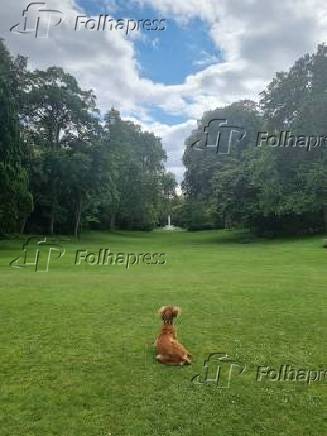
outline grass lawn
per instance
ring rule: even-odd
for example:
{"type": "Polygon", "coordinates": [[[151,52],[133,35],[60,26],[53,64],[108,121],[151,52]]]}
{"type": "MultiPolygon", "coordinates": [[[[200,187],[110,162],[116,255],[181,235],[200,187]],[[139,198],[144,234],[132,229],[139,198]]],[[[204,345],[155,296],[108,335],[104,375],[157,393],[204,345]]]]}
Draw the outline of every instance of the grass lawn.
{"type": "Polygon", "coordinates": [[[51,263],[49,273],[37,273],[28,268],[18,269],[8,268],[9,261],[22,254],[22,240],[0,240],[0,436],[56,435],[118,436],[195,435],[327,435],[327,381],[315,382],[256,380],[257,366],[264,365],[277,369],[283,364],[306,369],[327,369],[326,343],[327,317],[326,313],[327,251],[322,248],[322,237],[261,241],[241,245],[235,233],[224,231],[182,232],[151,232],[88,233],[79,241],[63,241],[66,251],[64,257],[51,263]],[[180,305],[184,311],[177,321],[178,337],[194,356],[193,365],[186,367],[166,367],[155,362],[152,344],[159,330],[158,307],[168,304],[180,305]],[[167,265],[133,265],[128,270],[122,265],[97,266],[74,265],[76,249],[98,250],[109,247],[113,252],[162,252],[167,254],[167,265]],[[205,359],[213,352],[224,352],[246,366],[245,373],[233,378],[229,389],[221,389],[214,384],[192,384],[191,378],[201,372],[205,359]]]}

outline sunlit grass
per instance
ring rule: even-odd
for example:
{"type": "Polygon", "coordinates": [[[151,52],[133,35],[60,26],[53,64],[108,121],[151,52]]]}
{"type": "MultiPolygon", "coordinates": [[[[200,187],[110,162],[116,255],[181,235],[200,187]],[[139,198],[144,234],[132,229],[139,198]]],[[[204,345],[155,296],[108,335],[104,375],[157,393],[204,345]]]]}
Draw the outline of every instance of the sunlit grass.
{"type": "Polygon", "coordinates": [[[327,324],[326,315],[327,250],[323,249],[320,237],[271,241],[258,241],[241,245],[235,232],[151,232],[87,233],[81,241],[67,240],[62,242],[66,249],[65,257],[51,263],[49,273],[36,273],[29,269],[14,269],[7,267],[10,261],[21,254],[22,240],[0,241],[0,435],[28,435],[95,435],[148,436],[159,435],[312,435],[325,434],[327,425],[326,404],[326,383],[255,381],[256,369],[259,364],[276,368],[285,363],[298,368],[327,369],[325,337],[327,324]],[[183,312],[177,323],[179,338],[194,356],[193,366],[181,368],[161,366],[154,361],[153,342],[161,325],[156,310],[165,303],[182,306],[183,312]],[[247,367],[244,375],[232,379],[230,389],[220,389],[213,385],[192,385],[191,378],[202,371],[203,362],[212,352],[225,352],[247,367]],[[116,253],[167,253],[166,265],[133,265],[128,270],[122,265],[92,266],[86,264],[74,265],[76,250],[81,249],[97,252],[102,248],[109,248],[116,253]]]}

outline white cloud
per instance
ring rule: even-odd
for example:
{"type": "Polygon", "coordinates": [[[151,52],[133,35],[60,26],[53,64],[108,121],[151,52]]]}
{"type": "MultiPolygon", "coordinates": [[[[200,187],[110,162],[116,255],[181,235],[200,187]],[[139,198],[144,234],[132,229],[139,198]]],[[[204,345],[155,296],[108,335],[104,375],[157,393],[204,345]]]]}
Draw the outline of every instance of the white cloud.
{"type": "Polygon", "coordinates": [[[167,169],[175,174],[178,181],[181,183],[185,169],[182,164],[182,152],[185,139],[190,134],[192,130],[196,128],[197,122],[196,120],[188,120],[187,122],[172,126],[158,123],[152,123],[143,125],[147,130],[151,131],[161,137],[165,146],[167,153],[168,160],[167,161],[167,169]]]}

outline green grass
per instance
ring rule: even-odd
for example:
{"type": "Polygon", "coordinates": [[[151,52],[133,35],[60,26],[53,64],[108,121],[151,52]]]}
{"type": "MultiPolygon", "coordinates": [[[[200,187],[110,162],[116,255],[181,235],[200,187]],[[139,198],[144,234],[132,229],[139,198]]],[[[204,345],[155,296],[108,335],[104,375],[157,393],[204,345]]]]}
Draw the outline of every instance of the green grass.
{"type": "Polygon", "coordinates": [[[53,262],[48,273],[36,273],[31,270],[9,268],[9,262],[21,254],[22,240],[0,241],[0,436],[31,435],[89,436],[226,435],[327,435],[326,381],[319,383],[256,381],[255,377],[257,365],[268,365],[277,369],[282,364],[289,364],[296,368],[327,369],[326,346],[326,312],[327,250],[322,249],[322,237],[257,242],[240,244],[235,233],[210,231],[195,233],[180,232],[172,233],[153,232],[89,233],[80,241],[65,241],[66,253],[62,259],[53,262]],[[168,367],[155,363],[152,343],[161,325],[156,310],[165,303],[182,306],[183,312],[177,323],[179,339],[194,355],[193,365],[186,367],[168,367]],[[167,265],[136,265],[127,270],[122,266],[74,266],[75,251],[79,248],[91,249],[109,248],[115,252],[166,252],[167,265]],[[193,385],[190,378],[201,372],[205,358],[212,352],[225,352],[248,367],[243,375],[232,379],[230,389],[220,389],[213,384],[193,385]]]}

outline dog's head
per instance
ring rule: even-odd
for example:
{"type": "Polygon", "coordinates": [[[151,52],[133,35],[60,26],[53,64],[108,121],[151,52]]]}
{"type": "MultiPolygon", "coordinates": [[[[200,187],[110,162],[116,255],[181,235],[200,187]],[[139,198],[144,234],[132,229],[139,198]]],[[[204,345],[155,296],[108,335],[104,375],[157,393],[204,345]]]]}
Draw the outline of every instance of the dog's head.
{"type": "Polygon", "coordinates": [[[179,315],[181,314],[181,310],[179,307],[175,306],[164,306],[159,309],[159,314],[165,325],[166,324],[173,324],[173,319],[179,315]]]}

